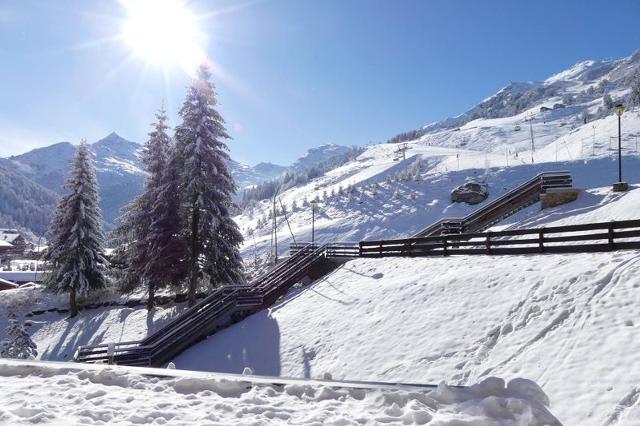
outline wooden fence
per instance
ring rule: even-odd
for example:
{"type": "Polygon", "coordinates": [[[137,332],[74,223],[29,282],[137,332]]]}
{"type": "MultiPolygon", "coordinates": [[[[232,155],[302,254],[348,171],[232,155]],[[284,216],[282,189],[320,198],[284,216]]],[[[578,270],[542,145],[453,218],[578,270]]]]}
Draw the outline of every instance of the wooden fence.
{"type": "Polygon", "coordinates": [[[624,220],[607,222],[528,229],[446,235],[404,239],[376,241],[363,241],[359,243],[359,256],[366,257],[409,256],[409,257],[459,255],[511,255],[541,253],[570,253],[599,252],[623,249],[640,249],[640,220],[624,220]]]}

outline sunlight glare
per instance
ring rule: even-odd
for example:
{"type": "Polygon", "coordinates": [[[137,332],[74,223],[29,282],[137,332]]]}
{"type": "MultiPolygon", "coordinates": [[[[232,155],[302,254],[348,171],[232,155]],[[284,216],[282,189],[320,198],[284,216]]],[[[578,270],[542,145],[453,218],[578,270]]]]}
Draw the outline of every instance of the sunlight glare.
{"type": "Polygon", "coordinates": [[[197,19],[187,8],[183,0],[121,0],[127,11],[127,17],[124,23],[121,34],[123,39],[131,48],[135,54],[151,64],[164,66],[179,65],[185,72],[192,74],[201,63],[205,62],[206,56],[200,44],[203,38],[197,27],[197,19]]]}

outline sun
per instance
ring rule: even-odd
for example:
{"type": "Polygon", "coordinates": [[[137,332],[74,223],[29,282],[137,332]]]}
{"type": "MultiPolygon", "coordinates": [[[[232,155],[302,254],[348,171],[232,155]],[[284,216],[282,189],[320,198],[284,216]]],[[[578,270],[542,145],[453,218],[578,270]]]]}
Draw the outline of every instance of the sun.
{"type": "Polygon", "coordinates": [[[148,63],[167,67],[177,65],[190,74],[194,72],[201,63],[205,62],[206,56],[202,47],[203,37],[197,26],[198,20],[186,6],[185,2],[181,0],[120,0],[126,9],[127,16],[123,23],[121,34],[122,39],[129,45],[135,55],[143,59],[148,63]]]}

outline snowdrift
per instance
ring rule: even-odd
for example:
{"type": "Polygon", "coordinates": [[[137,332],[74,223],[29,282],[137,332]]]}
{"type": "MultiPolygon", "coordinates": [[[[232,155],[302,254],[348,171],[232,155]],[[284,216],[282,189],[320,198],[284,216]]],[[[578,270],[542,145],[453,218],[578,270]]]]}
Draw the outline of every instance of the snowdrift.
{"type": "Polygon", "coordinates": [[[502,379],[490,378],[466,389],[452,388],[443,383],[431,391],[388,390],[344,387],[331,385],[318,386],[297,382],[281,385],[265,383],[251,383],[251,378],[198,375],[152,369],[145,371],[123,367],[108,368],[101,366],[68,367],[60,365],[0,360],[0,376],[6,392],[0,412],[0,422],[16,425],[41,423],[60,424],[287,424],[444,424],[560,425],[547,409],[548,398],[536,384],[524,379],[515,379],[506,384],[502,379]]]}

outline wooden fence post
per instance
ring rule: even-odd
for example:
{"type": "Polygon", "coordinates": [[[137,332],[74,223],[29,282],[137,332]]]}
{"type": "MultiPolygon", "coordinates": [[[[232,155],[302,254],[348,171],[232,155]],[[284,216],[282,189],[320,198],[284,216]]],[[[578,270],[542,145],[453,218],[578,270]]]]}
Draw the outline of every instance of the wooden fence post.
{"type": "Polygon", "coordinates": [[[487,254],[491,254],[491,245],[490,234],[487,234],[486,237],[485,243],[487,254]]]}
{"type": "Polygon", "coordinates": [[[612,221],[609,223],[608,232],[608,241],[610,250],[614,250],[614,221],[612,221]]]}
{"type": "Polygon", "coordinates": [[[544,251],[544,228],[543,228],[539,230],[539,247],[540,253],[543,253],[544,251]]]}
{"type": "Polygon", "coordinates": [[[447,238],[445,237],[442,238],[443,248],[443,254],[445,257],[448,253],[447,248],[447,238]]]}
{"type": "Polygon", "coordinates": [[[379,244],[379,257],[382,257],[383,249],[383,244],[381,241],[379,244]]]}
{"type": "Polygon", "coordinates": [[[361,240],[358,244],[358,256],[361,257],[363,256],[363,243],[361,240]]]}

